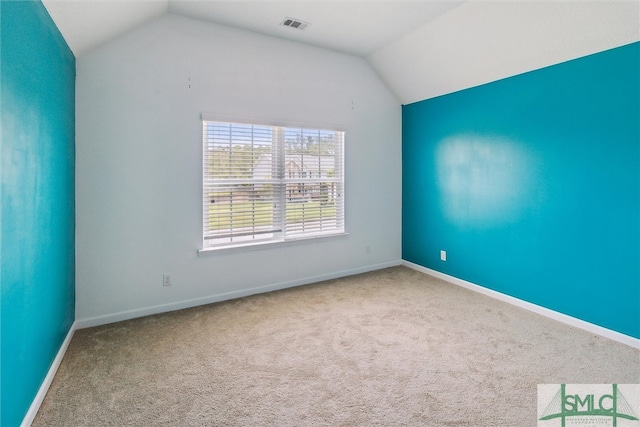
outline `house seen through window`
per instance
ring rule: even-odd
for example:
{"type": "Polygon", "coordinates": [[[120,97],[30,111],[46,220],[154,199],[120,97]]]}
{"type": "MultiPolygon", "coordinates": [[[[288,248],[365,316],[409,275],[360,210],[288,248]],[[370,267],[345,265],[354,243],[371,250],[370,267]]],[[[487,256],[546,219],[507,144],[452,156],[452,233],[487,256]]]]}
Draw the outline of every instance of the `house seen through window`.
{"type": "Polygon", "coordinates": [[[246,245],[344,233],[344,132],[339,131],[224,122],[203,120],[203,243],[204,249],[246,245]]]}

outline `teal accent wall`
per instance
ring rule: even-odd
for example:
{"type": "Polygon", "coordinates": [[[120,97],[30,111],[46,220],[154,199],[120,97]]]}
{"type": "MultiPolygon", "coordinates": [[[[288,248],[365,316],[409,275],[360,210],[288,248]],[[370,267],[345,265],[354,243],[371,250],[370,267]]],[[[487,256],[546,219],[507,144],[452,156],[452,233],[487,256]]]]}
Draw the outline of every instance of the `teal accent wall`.
{"type": "Polygon", "coordinates": [[[408,261],[583,320],[640,339],[640,43],[635,43],[451,94],[403,106],[403,258],[408,261]],[[447,250],[447,262],[440,261],[440,250],[447,250]]]}
{"type": "Polygon", "coordinates": [[[2,180],[1,195],[1,324],[1,407],[0,424],[4,427],[18,426],[22,421],[74,321],[75,300],[74,277],[75,262],[74,241],[75,86],[75,58],[40,1],[0,1],[0,74],[1,84],[0,119],[2,144],[0,162],[2,180]]]}

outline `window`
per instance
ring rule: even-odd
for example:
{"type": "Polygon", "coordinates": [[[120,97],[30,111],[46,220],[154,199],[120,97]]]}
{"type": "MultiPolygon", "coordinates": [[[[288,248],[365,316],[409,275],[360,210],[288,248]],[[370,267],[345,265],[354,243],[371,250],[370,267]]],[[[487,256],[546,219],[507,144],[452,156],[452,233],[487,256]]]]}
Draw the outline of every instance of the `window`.
{"type": "Polygon", "coordinates": [[[344,132],[339,131],[224,122],[203,120],[203,249],[220,248],[344,233],[344,132]]]}

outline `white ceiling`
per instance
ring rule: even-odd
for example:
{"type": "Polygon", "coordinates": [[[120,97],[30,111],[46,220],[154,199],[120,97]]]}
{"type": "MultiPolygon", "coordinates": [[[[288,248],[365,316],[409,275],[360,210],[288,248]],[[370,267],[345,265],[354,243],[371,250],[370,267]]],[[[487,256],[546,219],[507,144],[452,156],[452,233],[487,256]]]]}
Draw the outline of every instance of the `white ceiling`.
{"type": "Polygon", "coordinates": [[[166,13],[176,14],[344,52],[364,57],[403,104],[422,100],[526,72],[640,40],[640,0],[556,0],[552,1],[526,0],[253,0],[42,0],[75,55],[79,57],[94,48],[166,13]],[[294,18],[311,23],[303,32],[279,25],[285,17],[294,18]]]}
{"type": "Polygon", "coordinates": [[[366,56],[463,3],[457,0],[340,0],[326,0],[322,1],[296,0],[281,1],[265,0],[255,1],[193,0],[42,0],[73,52],[77,56],[140,25],[165,13],[172,13],[331,49],[361,56],[366,56]],[[285,17],[292,17],[312,24],[302,31],[279,25],[285,17]]]}
{"type": "Polygon", "coordinates": [[[43,0],[43,3],[76,57],[89,50],[130,30],[144,22],[158,17],[169,10],[167,0],[151,1],[125,1],[121,0],[111,1],[89,0],[43,0]]]}
{"type": "Polygon", "coordinates": [[[403,104],[407,104],[483,84],[607,50],[640,40],[640,1],[599,1],[563,0],[559,1],[469,1],[431,22],[403,36],[368,56],[367,60],[403,104]]]}

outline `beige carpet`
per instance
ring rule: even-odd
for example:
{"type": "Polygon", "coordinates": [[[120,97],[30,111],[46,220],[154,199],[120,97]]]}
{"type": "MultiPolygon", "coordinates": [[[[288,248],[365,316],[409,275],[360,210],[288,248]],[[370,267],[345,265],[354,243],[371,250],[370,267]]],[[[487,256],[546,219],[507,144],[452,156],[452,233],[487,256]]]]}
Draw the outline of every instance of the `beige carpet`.
{"type": "Polygon", "coordinates": [[[33,426],[482,426],[536,426],[538,383],[640,383],[640,352],[624,345],[581,331],[405,268],[399,267],[312,285],[77,331],[33,426]]]}

